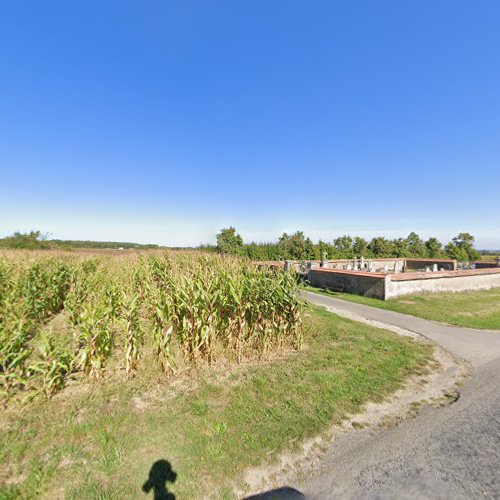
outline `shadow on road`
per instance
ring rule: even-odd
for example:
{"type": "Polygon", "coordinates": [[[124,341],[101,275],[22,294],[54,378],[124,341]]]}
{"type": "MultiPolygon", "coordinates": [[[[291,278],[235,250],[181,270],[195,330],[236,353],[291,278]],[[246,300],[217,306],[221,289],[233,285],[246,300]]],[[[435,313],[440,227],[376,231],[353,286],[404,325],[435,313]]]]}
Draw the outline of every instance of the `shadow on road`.
{"type": "Polygon", "coordinates": [[[293,488],[289,487],[283,487],[271,490],[247,497],[243,500],[301,500],[306,498],[304,494],[297,490],[293,488]]]}

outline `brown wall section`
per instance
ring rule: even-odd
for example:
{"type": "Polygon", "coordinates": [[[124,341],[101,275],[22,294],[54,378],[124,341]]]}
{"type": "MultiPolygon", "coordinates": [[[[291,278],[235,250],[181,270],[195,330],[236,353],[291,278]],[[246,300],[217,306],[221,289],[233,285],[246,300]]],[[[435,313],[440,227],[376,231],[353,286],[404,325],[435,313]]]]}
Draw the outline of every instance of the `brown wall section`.
{"type": "Polygon", "coordinates": [[[307,278],[311,285],[316,287],[339,291],[383,299],[385,296],[385,276],[382,274],[374,273],[352,272],[338,270],[320,269],[312,269],[308,274],[307,278]]]}
{"type": "Polygon", "coordinates": [[[500,267],[500,259],[495,259],[497,260],[489,261],[476,261],[475,264],[476,269],[491,268],[496,268],[500,267]]]}

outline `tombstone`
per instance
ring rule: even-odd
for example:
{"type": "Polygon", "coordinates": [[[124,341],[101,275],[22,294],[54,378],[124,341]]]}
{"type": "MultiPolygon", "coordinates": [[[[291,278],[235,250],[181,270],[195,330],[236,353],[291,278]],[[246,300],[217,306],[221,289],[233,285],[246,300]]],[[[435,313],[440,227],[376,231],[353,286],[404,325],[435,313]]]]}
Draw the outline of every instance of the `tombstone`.
{"type": "Polygon", "coordinates": [[[363,255],[360,260],[361,269],[362,271],[365,267],[365,265],[364,260],[363,255]]]}
{"type": "Polygon", "coordinates": [[[291,270],[292,266],[292,261],[288,260],[285,260],[284,266],[284,270],[287,271],[291,270]]]}
{"type": "Polygon", "coordinates": [[[385,273],[389,272],[388,271],[388,265],[387,264],[383,266],[385,267],[383,268],[385,273]]]}
{"type": "Polygon", "coordinates": [[[431,272],[431,268],[428,266],[426,266],[425,271],[427,273],[431,272]]]}
{"type": "Polygon", "coordinates": [[[435,263],[433,265],[433,272],[437,272],[438,270],[438,265],[439,264],[435,263]]]}
{"type": "Polygon", "coordinates": [[[322,261],[321,259],[320,267],[325,268],[329,267],[328,266],[327,257],[327,252],[325,251],[323,251],[322,256],[322,261]]]}

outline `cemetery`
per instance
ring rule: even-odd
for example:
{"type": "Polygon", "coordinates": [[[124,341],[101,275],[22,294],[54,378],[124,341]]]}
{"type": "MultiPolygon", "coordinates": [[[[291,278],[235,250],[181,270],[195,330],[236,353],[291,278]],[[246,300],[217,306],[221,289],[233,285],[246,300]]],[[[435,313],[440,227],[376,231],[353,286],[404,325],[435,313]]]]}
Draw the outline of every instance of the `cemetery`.
{"type": "Polygon", "coordinates": [[[423,259],[409,258],[361,259],[328,260],[325,258],[320,261],[259,262],[260,266],[282,267],[286,270],[296,270],[311,286],[338,292],[351,293],[385,300],[396,297],[426,293],[483,290],[500,287],[500,266],[483,266],[479,263],[468,266],[451,259],[423,259]]]}

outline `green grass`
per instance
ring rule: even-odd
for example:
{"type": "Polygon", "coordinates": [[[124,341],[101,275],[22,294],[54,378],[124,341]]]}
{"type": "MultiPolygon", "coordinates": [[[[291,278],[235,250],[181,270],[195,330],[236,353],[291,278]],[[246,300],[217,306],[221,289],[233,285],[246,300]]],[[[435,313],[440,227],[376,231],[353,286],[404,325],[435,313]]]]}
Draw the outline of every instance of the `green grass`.
{"type": "Polygon", "coordinates": [[[312,288],[308,288],[312,291],[337,298],[371,306],[416,316],[426,319],[467,327],[483,329],[495,329],[500,330],[500,288],[488,290],[454,293],[438,293],[422,295],[415,295],[397,298],[384,301],[352,294],[331,292],[312,288]]]}
{"type": "Polygon", "coordinates": [[[22,407],[10,407],[4,410],[0,423],[0,498],[78,498],[97,499],[148,498],[141,490],[153,462],[159,459],[169,460],[178,480],[166,486],[179,498],[231,498],[234,487],[241,487],[244,469],[273,461],[284,449],[295,449],[302,440],[319,434],[361,408],[368,400],[380,400],[400,387],[407,376],[425,371],[432,354],[432,347],[388,332],[340,318],[319,308],[311,308],[306,319],[306,345],[302,351],[289,353],[280,359],[227,367],[202,367],[189,378],[173,379],[169,382],[144,374],[127,383],[114,379],[102,383],[86,384],[76,382],[49,401],[34,401],[22,407]]]}

